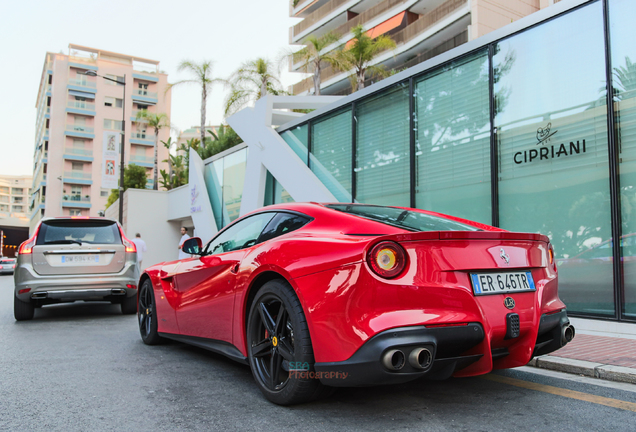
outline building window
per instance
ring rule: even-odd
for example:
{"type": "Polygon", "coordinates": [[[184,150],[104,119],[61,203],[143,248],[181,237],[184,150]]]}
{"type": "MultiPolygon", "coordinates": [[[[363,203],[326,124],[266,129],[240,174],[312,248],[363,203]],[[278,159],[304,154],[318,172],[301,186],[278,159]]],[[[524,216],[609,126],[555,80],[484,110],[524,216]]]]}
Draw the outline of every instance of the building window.
{"type": "Polygon", "coordinates": [[[9,206],[5,204],[0,204],[0,211],[5,212],[9,212],[9,206]]]}
{"type": "Polygon", "coordinates": [[[148,93],[148,84],[146,83],[138,83],[139,90],[138,93],[140,95],[147,95],[148,93]]]}
{"type": "MultiPolygon", "coordinates": [[[[614,101],[616,108],[615,123],[617,127],[616,133],[617,139],[618,158],[620,162],[620,184],[622,228],[621,246],[622,258],[619,262],[623,265],[624,296],[624,315],[632,319],[636,318],[636,135],[636,125],[633,120],[636,113],[636,62],[636,48],[631,42],[636,36],[636,28],[633,24],[633,18],[636,14],[636,4],[629,0],[609,0],[610,20],[610,33],[613,74],[614,101]]],[[[612,257],[610,252],[606,257],[612,257]]]]}
{"type": "Polygon", "coordinates": [[[71,209],[69,210],[70,216],[82,216],[81,210],[77,209],[71,209]]]}
{"type": "Polygon", "coordinates": [[[489,86],[488,59],[487,51],[436,70],[417,81],[415,88],[416,152],[416,182],[415,191],[416,207],[452,215],[488,224],[492,223],[491,202],[489,86]]]}
{"type": "Polygon", "coordinates": [[[12,188],[12,195],[23,195],[24,193],[24,189],[22,188],[12,188]]]}
{"type": "MultiPolygon", "coordinates": [[[[118,76],[110,74],[106,74],[105,77],[118,81],[118,82],[123,84],[124,79],[122,76],[118,76]]],[[[115,86],[120,85],[116,82],[115,82],[108,80],[104,80],[104,81],[107,85],[111,85],[115,86]]]]}
{"type": "Polygon", "coordinates": [[[11,202],[10,201],[10,197],[6,195],[0,195],[0,202],[7,203],[11,202]]]}
{"type": "Polygon", "coordinates": [[[80,139],[74,139],[73,142],[73,148],[78,149],[84,149],[85,145],[85,141],[80,139]]]}
{"type": "Polygon", "coordinates": [[[10,191],[9,187],[1,186],[0,187],[0,193],[5,194],[9,194],[9,189],[10,191]]]}
{"type": "Polygon", "coordinates": [[[15,196],[14,195],[12,203],[13,202],[14,203],[18,203],[20,204],[24,202],[23,199],[23,197],[19,196],[15,196]]]}
{"type": "Polygon", "coordinates": [[[13,212],[18,213],[23,213],[24,211],[24,207],[20,205],[18,206],[13,206],[13,212]]]}
{"type": "Polygon", "coordinates": [[[104,119],[103,121],[104,129],[114,130],[121,131],[122,129],[122,121],[120,120],[104,119]]]}
{"type": "Polygon", "coordinates": [[[100,196],[103,197],[107,197],[109,195],[109,191],[107,190],[101,190],[100,192],[100,196]]]}
{"type": "Polygon", "coordinates": [[[356,180],[355,199],[362,203],[383,205],[410,206],[410,151],[409,90],[407,84],[398,84],[379,95],[365,100],[356,106],[356,165],[354,169],[356,180]]]}
{"type": "Polygon", "coordinates": [[[83,166],[85,165],[81,162],[73,162],[71,163],[72,167],[72,171],[83,171],[83,166]]]}
{"type": "Polygon", "coordinates": [[[104,100],[104,105],[109,107],[113,107],[120,108],[123,106],[123,100],[119,98],[117,98],[106,96],[104,100]]]}
{"type": "Polygon", "coordinates": [[[351,202],[352,184],[352,124],[351,109],[343,111],[312,124],[312,141],[309,167],[339,202],[351,202]]]}
{"type": "Polygon", "coordinates": [[[602,2],[596,2],[504,40],[496,45],[493,65],[495,72],[495,96],[497,137],[499,153],[499,203],[501,227],[513,231],[540,232],[548,235],[555,249],[559,273],[559,296],[572,312],[613,316],[615,312],[613,281],[613,258],[610,247],[605,248],[611,241],[607,123],[605,61],[602,2]],[[606,249],[605,258],[601,260],[595,256],[601,248],[606,249]]]}
{"type": "Polygon", "coordinates": [[[77,196],[81,196],[82,194],[82,187],[77,185],[72,185],[71,188],[71,195],[77,196]]]}

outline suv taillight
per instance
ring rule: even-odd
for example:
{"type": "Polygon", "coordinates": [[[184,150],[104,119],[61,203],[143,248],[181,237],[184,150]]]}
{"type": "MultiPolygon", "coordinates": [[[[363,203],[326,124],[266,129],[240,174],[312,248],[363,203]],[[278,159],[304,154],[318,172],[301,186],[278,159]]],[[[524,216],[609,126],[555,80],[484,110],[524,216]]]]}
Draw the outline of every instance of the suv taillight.
{"type": "Polygon", "coordinates": [[[35,245],[37,238],[38,233],[41,225],[41,222],[36,228],[36,229],[33,236],[21,244],[18,251],[18,255],[27,254],[32,254],[32,250],[35,245]]]}
{"type": "Polygon", "coordinates": [[[137,253],[135,244],[126,237],[121,227],[119,226],[118,225],[122,239],[122,242],[125,247],[125,252],[128,253],[137,253]]]}

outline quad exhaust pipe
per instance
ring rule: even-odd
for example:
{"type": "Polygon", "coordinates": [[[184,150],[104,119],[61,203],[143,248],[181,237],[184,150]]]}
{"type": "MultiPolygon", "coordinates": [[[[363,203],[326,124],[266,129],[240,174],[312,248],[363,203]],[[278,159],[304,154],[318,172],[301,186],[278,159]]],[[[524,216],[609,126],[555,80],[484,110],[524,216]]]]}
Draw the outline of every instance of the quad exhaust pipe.
{"type": "Polygon", "coordinates": [[[572,341],[575,335],[575,328],[571,325],[567,325],[562,328],[562,341],[563,345],[572,341]]]}
{"type": "Polygon", "coordinates": [[[385,367],[390,370],[395,371],[401,370],[405,364],[405,356],[402,351],[397,349],[393,349],[386,352],[383,356],[382,361],[385,367]]]}
{"type": "MultiPolygon", "coordinates": [[[[431,368],[433,361],[433,355],[430,349],[426,347],[417,347],[412,350],[408,356],[409,365],[413,368],[420,371],[426,371],[431,368]]],[[[406,357],[403,351],[396,349],[390,349],[382,357],[382,363],[388,370],[395,371],[401,370],[406,365],[406,357]]]]}
{"type": "Polygon", "coordinates": [[[421,370],[428,370],[432,365],[433,361],[433,357],[431,351],[427,348],[421,347],[423,348],[417,348],[412,351],[409,356],[409,363],[413,368],[421,370]]]}

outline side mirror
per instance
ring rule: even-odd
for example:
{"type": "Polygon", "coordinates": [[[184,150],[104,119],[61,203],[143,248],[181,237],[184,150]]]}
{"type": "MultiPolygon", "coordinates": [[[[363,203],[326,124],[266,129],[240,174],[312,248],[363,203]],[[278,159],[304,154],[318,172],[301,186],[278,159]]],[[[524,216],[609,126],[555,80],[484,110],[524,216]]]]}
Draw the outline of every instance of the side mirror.
{"type": "Polygon", "coordinates": [[[200,238],[196,237],[192,237],[184,242],[182,246],[182,251],[187,254],[197,255],[201,255],[202,251],[202,242],[200,238]]]}

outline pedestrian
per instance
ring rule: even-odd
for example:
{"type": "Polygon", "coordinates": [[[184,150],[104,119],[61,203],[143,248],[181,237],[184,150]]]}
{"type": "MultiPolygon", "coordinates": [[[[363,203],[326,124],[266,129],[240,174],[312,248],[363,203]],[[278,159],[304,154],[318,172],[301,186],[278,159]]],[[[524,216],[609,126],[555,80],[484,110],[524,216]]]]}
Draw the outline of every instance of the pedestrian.
{"type": "Polygon", "coordinates": [[[147,252],[147,249],[145,241],[141,239],[141,237],[140,233],[136,233],[135,237],[136,238],[131,241],[136,245],[137,253],[137,258],[140,270],[142,270],[142,268],[143,252],[147,252]]]}
{"type": "Polygon", "coordinates": [[[188,258],[191,256],[190,255],[184,252],[183,253],[182,247],[185,241],[189,239],[190,237],[188,234],[188,228],[184,227],[181,227],[181,232],[182,236],[180,240],[178,248],[179,250],[179,254],[178,259],[183,259],[188,258]]]}

